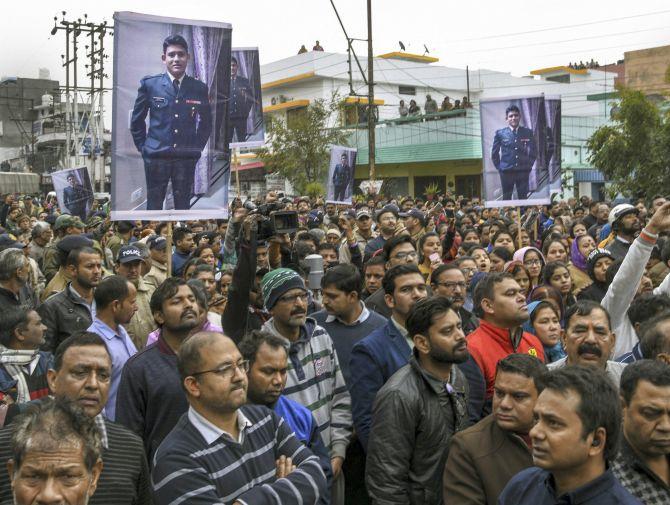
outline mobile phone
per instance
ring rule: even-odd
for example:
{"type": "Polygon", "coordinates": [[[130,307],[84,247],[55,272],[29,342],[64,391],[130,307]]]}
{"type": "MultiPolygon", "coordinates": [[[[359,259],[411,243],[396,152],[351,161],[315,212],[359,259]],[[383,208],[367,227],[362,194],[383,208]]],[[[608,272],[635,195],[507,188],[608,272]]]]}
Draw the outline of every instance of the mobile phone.
{"type": "Polygon", "coordinates": [[[436,262],[441,261],[440,255],[438,253],[434,253],[430,255],[429,258],[431,261],[432,262],[436,262]]]}

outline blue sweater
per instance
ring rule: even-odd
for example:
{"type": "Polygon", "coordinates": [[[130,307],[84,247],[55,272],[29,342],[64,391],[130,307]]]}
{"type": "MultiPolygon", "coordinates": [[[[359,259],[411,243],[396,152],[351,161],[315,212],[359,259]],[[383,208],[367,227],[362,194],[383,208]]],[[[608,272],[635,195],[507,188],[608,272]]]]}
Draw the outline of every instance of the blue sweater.
{"type": "Polygon", "coordinates": [[[157,450],[152,473],[152,480],[155,504],[211,505],[216,504],[228,504],[238,501],[244,505],[269,504],[315,504],[326,487],[326,480],[317,457],[298,440],[283,419],[265,407],[254,405],[245,405],[239,409],[252,424],[242,430],[240,443],[224,434],[209,445],[185,413],[157,450]],[[291,457],[297,469],[284,478],[276,479],[276,460],[282,455],[291,457]]]}

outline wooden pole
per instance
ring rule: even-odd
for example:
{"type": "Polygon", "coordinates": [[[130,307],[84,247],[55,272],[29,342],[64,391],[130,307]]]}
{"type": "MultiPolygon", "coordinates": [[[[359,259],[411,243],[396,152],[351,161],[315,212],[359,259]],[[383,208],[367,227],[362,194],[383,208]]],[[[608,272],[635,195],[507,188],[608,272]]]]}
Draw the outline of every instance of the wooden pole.
{"type": "Polygon", "coordinates": [[[233,156],[233,165],[235,169],[237,198],[240,198],[241,193],[239,175],[238,154],[238,148],[232,148],[234,149],[233,156]]]}
{"type": "Polygon", "coordinates": [[[167,241],[166,245],[167,259],[167,276],[168,278],[172,276],[172,247],[173,241],[172,226],[172,222],[168,220],[167,227],[167,241]]]}
{"type": "Polygon", "coordinates": [[[517,207],[517,221],[518,227],[517,234],[518,248],[521,249],[522,247],[522,238],[521,233],[522,229],[521,220],[521,212],[520,207],[517,207]]]}

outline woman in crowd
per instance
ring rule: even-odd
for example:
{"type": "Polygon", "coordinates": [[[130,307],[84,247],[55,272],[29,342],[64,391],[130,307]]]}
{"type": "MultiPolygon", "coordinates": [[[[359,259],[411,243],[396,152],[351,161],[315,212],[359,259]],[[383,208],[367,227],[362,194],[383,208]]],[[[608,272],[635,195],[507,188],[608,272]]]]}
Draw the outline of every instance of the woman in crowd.
{"type": "Polygon", "coordinates": [[[512,261],[513,256],[507,248],[499,247],[495,247],[489,254],[489,258],[491,263],[490,272],[502,272],[505,270],[505,266],[508,262],[512,261]]]}
{"type": "Polygon", "coordinates": [[[568,266],[573,282],[573,294],[576,295],[593,283],[592,279],[589,276],[587,270],[587,258],[591,251],[596,248],[595,240],[589,234],[584,234],[576,236],[571,245],[571,262],[568,266]]]}
{"type": "Polygon", "coordinates": [[[547,363],[552,363],[566,356],[566,354],[561,342],[561,334],[560,313],[554,304],[547,300],[542,300],[528,303],[528,309],[530,318],[528,322],[524,324],[524,330],[534,334],[542,342],[545,358],[547,363]]]}
{"type": "Polygon", "coordinates": [[[522,228],[520,230],[516,230],[512,235],[513,240],[515,247],[527,247],[531,245],[531,238],[529,232],[522,228]]]}
{"type": "Polygon", "coordinates": [[[592,280],[592,284],[580,292],[578,296],[578,300],[591,300],[600,303],[607,292],[608,286],[606,274],[609,267],[614,261],[614,257],[610,252],[605,249],[598,248],[591,251],[587,258],[587,273],[592,280]]]}
{"type": "Polygon", "coordinates": [[[529,294],[531,286],[531,278],[529,273],[526,267],[521,262],[515,261],[511,261],[506,266],[505,271],[513,275],[515,279],[521,288],[524,295],[527,298],[529,294]]]}
{"type": "Polygon", "coordinates": [[[434,232],[428,232],[419,239],[418,249],[419,253],[419,268],[427,282],[433,270],[442,263],[443,250],[442,243],[438,234],[434,232]]]}
{"type": "Polygon", "coordinates": [[[192,252],[191,257],[192,258],[203,260],[206,263],[216,269],[217,259],[212,246],[208,243],[202,243],[192,252]]]}
{"type": "Polygon", "coordinates": [[[572,293],[572,280],[567,266],[565,263],[558,261],[547,262],[543,270],[543,284],[554,287],[561,294],[563,307],[567,309],[577,301],[572,293]]]}
{"type": "Polygon", "coordinates": [[[489,272],[491,267],[491,262],[488,254],[485,248],[477,245],[472,247],[468,250],[467,255],[472,257],[475,261],[480,272],[489,272]]]}
{"type": "Polygon", "coordinates": [[[556,238],[552,236],[543,244],[542,252],[547,263],[555,261],[559,261],[568,264],[568,252],[566,247],[561,238],[556,238]]]}
{"type": "Polygon", "coordinates": [[[500,230],[494,234],[492,240],[492,247],[504,247],[507,249],[513,254],[515,250],[515,246],[513,238],[511,234],[506,230],[500,230]]]}
{"type": "Polygon", "coordinates": [[[541,272],[546,262],[544,257],[540,251],[536,247],[528,246],[520,249],[514,253],[513,260],[520,262],[526,267],[531,278],[531,286],[535,287],[539,285],[541,281],[541,272]]]}

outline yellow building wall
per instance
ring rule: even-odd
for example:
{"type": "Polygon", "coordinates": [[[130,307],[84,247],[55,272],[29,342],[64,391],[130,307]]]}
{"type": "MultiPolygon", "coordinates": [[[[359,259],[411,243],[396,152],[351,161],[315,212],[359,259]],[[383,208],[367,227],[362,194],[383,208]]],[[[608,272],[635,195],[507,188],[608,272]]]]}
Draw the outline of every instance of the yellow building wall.
{"type": "MultiPolygon", "coordinates": [[[[408,184],[409,194],[414,196],[414,177],[429,176],[441,176],[445,177],[445,187],[452,190],[455,186],[455,177],[463,175],[480,175],[482,172],[482,164],[481,160],[452,160],[448,161],[440,161],[420,163],[386,164],[379,164],[375,166],[375,179],[381,179],[394,177],[408,177],[408,184]]],[[[360,179],[365,179],[369,178],[369,167],[365,165],[356,166],[355,178],[360,179]]]]}
{"type": "Polygon", "coordinates": [[[647,94],[657,94],[670,95],[670,84],[665,80],[669,70],[670,60],[670,45],[663,46],[624,53],[625,69],[625,81],[626,85],[635,89],[640,90],[647,94]]]}

